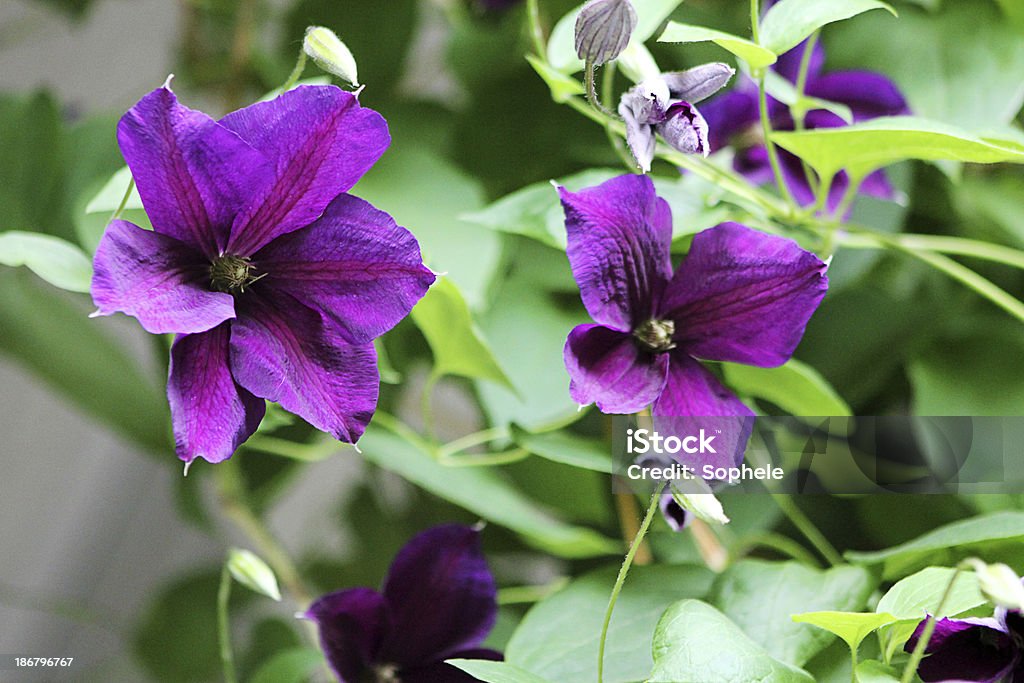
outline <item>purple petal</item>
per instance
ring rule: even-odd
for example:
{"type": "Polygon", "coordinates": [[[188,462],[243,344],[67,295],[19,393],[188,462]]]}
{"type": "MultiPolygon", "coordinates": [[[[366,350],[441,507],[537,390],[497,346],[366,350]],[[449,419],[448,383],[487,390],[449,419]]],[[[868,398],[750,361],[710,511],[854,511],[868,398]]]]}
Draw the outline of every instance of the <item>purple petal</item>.
{"type": "Polygon", "coordinates": [[[145,230],[125,221],[115,220],[107,227],[96,250],[91,290],[99,315],[109,315],[120,311],[136,318],[149,333],[194,333],[208,330],[235,316],[233,299],[230,295],[209,290],[209,264],[195,249],[171,237],[145,230]]]}
{"type": "MultiPolygon", "coordinates": [[[[801,44],[781,55],[772,67],[774,71],[794,84],[797,82],[801,62],[805,53],[808,41],[804,40],[801,44]]],[[[811,56],[808,71],[808,82],[813,81],[820,72],[823,65],[825,56],[822,44],[818,41],[811,56]]]]}
{"type": "Polygon", "coordinates": [[[656,140],[653,127],[649,124],[641,123],[631,109],[625,105],[620,105],[619,112],[625,122],[626,136],[626,141],[632,155],[638,166],[643,173],[649,172],[655,156],[656,140]]]}
{"type": "Polygon", "coordinates": [[[887,77],[879,73],[860,71],[847,71],[830,73],[809,81],[806,90],[809,95],[849,106],[856,122],[876,117],[901,115],[908,112],[906,101],[896,85],[887,77]]]}
{"type": "MultiPolygon", "coordinates": [[[[751,182],[757,185],[772,182],[774,177],[767,149],[764,145],[757,145],[736,151],[733,161],[733,168],[751,182]]],[[[785,150],[779,150],[780,154],[785,150]]]]}
{"type": "Polygon", "coordinates": [[[740,88],[720,95],[701,105],[701,113],[707,122],[710,151],[715,152],[729,145],[732,138],[740,135],[759,122],[759,111],[756,91],[740,88]]]}
{"type": "Polygon", "coordinates": [[[210,258],[224,251],[232,221],[256,191],[272,179],[272,169],[269,160],[235,134],[204,114],[180,105],[170,88],[160,88],[148,94],[124,115],[118,125],[117,136],[120,147],[134,178],[147,213],[156,231],[191,245],[210,258]]]}
{"type": "Polygon", "coordinates": [[[236,383],[229,369],[230,323],[225,323],[207,332],[179,336],[172,346],[167,390],[178,457],[188,463],[200,456],[212,464],[228,459],[238,447],[255,432],[265,414],[265,401],[254,396],[236,383]]]}
{"type": "Polygon", "coordinates": [[[407,315],[436,278],[423,264],[418,243],[409,231],[396,225],[391,217],[362,200],[347,194],[338,197],[330,204],[321,218],[309,226],[274,240],[254,257],[261,272],[267,272],[266,285],[286,292],[302,303],[334,321],[347,342],[354,344],[365,343],[389,330],[407,315]]]}
{"type": "Polygon", "coordinates": [[[636,324],[648,318],[671,275],[671,262],[664,226],[671,213],[664,201],[656,196],[652,181],[647,176],[623,175],[577,193],[559,187],[566,218],[567,238],[567,254],[585,306],[595,322],[623,331],[629,331],[636,324]]]}
{"type": "Polygon", "coordinates": [[[370,588],[356,588],[332,593],[321,597],[314,602],[304,616],[318,624],[321,647],[331,667],[343,683],[360,683],[376,662],[376,654],[387,629],[385,600],[380,594],[370,588]]]}
{"type": "Polygon", "coordinates": [[[252,201],[233,223],[228,248],[231,253],[249,256],[275,238],[314,222],[334,198],[350,189],[384,152],[390,142],[386,121],[376,112],[361,107],[354,95],[333,86],[301,86],[270,101],[255,104],[226,116],[220,123],[273,159],[275,166],[275,180],[253,196],[252,201]]]}
{"type": "Polygon", "coordinates": [[[694,516],[679,504],[667,489],[662,494],[660,498],[659,507],[663,517],[666,522],[671,529],[676,532],[680,532],[686,529],[692,521],[694,516]]]}
{"type": "Polygon", "coordinates": [[[372,344],[350,345],[333,325],[286,293],[264,288],[258,292],[250,291],[239,300],[242,315],[233,323],[231,342],[231,365],[234,376],[241,385],[256,395],[279,403],[317,428],[344,442],[354,443],[361,436],[375,409],[379,385],[375,351],[372,344]]]}
{"type": "Polygon", "coordinates": [[[660,395],[665,384],[669,363],[667,353],[651,354],[640,350],[631,335],[598,325],[579,325],[570,333],[564,351],[565,364],[570,377],[570,397],[581,406],[595,403],[602,412],[620,414],[634,413],[648,406],[660,395]]]}
{"type": "MultiPolygon", "coordinates": [[[[959,620],[944,618],[937,621],[935,630],[925,650],[927,654],[918,667],[918,676],[927,683],[952,680],[968,682],[993,683],[1004,680],[1014,669],[1019,659],[1019,654],[1010,636],[1002,630],[995,619],[969,619],[959,620]]],[[[910,652],[915,648],[928,620],[922,620],[904,647],[905,651],[910,652]]]]}
{"type": "Polygon", "coordinates": [[[671,105],[667,111],[665,121],[656,126],[657,130],[670,146],[686,154],[699,154],[706,157],[709,153],[708,140],[708,124],[698,110],[687,102],[681,101],[671,105]]]}
{"type": "Polygon", "coordinates": [[[392,626],[379,655],[380,661],[395,662],[403,668],[412,668],[446,659],[456,652],[478,647],[493,627],[497,616],[496,584],[480,548],[479,532],[471,527],[452,524],[432,528],[419,534],[403,547],[392,563],[382,591],[389,610],[392,626]]]}
{"type": "Polygon", "coordinates": [[[675,339],[680,349],[698,358],[744,363],[764,367],[779,366],[788,360],[802,337],[805,327],[827,290],[826,265],[815,255],[804,250],[791,240],[765,234],[735,223],[724,223],[695,235],[690,251],[667,289],[663,310],[675,321],[675,339]]]}
{"type": "MultiPolygon", "coordinates": [[[[778,156],[783,177],[795,200],[802,206],[810,206],[816,203],[816,195],[808,180],[808,176],[800,159],[786,150],[778,149],[778,156]]],[[[833,211],[841,200],[847,186],[839,177],[846,178],[845,173],[839,173],[833,180],[830,190],[828,209],[833,211]]]]}

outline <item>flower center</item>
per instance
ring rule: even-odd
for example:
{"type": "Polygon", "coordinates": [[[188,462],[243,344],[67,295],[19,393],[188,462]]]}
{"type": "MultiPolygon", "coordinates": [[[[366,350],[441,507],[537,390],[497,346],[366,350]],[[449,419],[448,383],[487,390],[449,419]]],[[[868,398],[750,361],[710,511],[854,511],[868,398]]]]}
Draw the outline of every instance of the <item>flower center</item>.
{"type": "Polygon", "coordinates": [[[211,289],[229,294],[244,293],[245,288],[262,277],[254,275],[254,266],[249,258],[232,255],[222,255],[214,260],[209,268],[211,289]]]}
{"type": "Polygon", "coordinates": [[[376,666],[373,670],[374,678],[371,679],[371,683],[402,683],[398,675],[398,666],[394,664],[383,664],[376,666]]]}
{"type": "Polygon", "coordinates": [[[652,353],[663,353],[673,349],[677,346],[672,340],[675,330],[675,323],[671,320],[659,320],[651,319],[641,324],[635,328],[632,334],[638,345],[642,350],[652,353]]]}

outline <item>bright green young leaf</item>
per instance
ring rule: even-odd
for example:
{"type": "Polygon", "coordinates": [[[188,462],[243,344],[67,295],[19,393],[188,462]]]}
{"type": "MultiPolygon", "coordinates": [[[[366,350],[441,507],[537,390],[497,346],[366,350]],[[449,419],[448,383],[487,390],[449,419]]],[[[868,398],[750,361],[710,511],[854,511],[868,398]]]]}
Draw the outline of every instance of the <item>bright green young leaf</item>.
{"type": "Polygon", "coordinates": [[[38,233],[19,231],[0,232],[0,264],[13,267],[26,266],[42,279],[57,287],[70,291],[84,293],[89,292],[92,275],[92,265],[88,257],[76,246],[60,238],[38,233]]]}
{"type": "Polygon", "coordinates": [[[619,544],[589,529],[570,525],[549,514],[505,480],[494,468],[444,466],[420,446],[398,436],[388,430],[371,425],[358,444],[366,459],[385,469],[398,474],[412,483],[481,517],[519,533],[527,543],[542,550],[563,557],[592,557],[619,552],[619,544]]]}
{"type": "Polygon", "coordinates": [[[233,547],[229,552],[227,563],[227,567],[232,577],[241,584],[253,591],[277,601],[282,600],[276,577],[272,569],[259,557],[250,551],[233,547]]]}
{"type": "Polygon", "coordinates": [[[852,416],[852,410],[821,375],[811,367],[794,359],[781,366],[774,368],[763,368],[731,363],[722,363],[727,384],[740,394],[766,400],[797,416],[852,416]]]}
{"type": "Polygon", "coordinates": [[[882,596],[875,611],[891,614],[900,621],[880,629],[879,636],[885,660],[889,661],[897,650],[903,645],[926,614],[935,614],[939,617],[956,616],[986,604],[986,600],[979,591],[977,581],[972,572],[960,572],[948,597],[941,613],[937,613],[938,606],[956,570],[948,567],[928,567],[897,582],[882,596]]]}
{"type": "Polygon", "coordinates": [[[305,647],[298,647],[279,652],[267,661],[250,679],[250,683],[306,683],[310,677],[324,662],[323,655],[317,650],[305,647]]]}
{"type": "MultiPolygon", "coordinates": [[[[506,661],[551,681],[597,681],[598,641],[611,587],[614,583],[618,566],[609,566],[578,578],[564,589],[535,605],[525,616],[505,649],[506,661]]],[[[620,594],[609,628],[605,656],[604,683],[630,683],[642,680],[650,673],[652,636],[658,619],[668,606],[682,597],[702,597],[711,585],[714,575],[703,567],[680,565],[633,566],[620,594]]]]}
{"type": "Polygon", "coordinates": [[[762,69],[775,63],[777,59],[776,53],[747,39],[717,30],[704,27],[684,24],[673,21],[669,23],[666,29],[660,37],[658,42],[675,43],[712,42],[742,59],[754,70],[762,69]]]}
{"type": "MultiPolygon", "coordinates": [[[[870,566],[882,566],[883,578],[890,579],[904,576],[930,564],[951,565],[968,556],[975,556],[987,561],[1001,561],[1019,570],[1024,564],[1024,511],[1005,511],[962,520],[935,529],[915,539],[888,549],[870,552],[847,552],[846,557],[850,562],[870,566]]],[[[892,608],[886,610],[899,616],[892,608]]]]}
{"type": "Polygon", "coordinates": [[[844,20],[873,9],[884,9],[895,16],[896,12],[891,6],[878,0],[781,0],[767,11],[761,23],[760,32],[760,44],[777,54],[782,54],[795,47],[817,30],[827,24],[844,20]]]}
{"type": "Polygon", "coordinates": [[[950,125],[916,117],[903,116],[879,118],[847,127],[817,129],[800,132],[776,132],[771,138],[783,148],[802,158],[823,177],[831,177],[845,168],[854,178],[862,178],[877,169],[906,159],[945,160],[979,163],[1013,162],[1024,163],[1024,151],[986,141],[950,125]]]}
{"type": "Polygon", "coordinates": [[[672,605],[659,620],[654,635],[652,648],[654,663],[653,671],[647,681],[651,683],[748,683],[753,680],[762,683],[810,683],[814,680],[804,671],[774,658],[723,614],[710,605],[698,600],[686,599],[672,605]]]}
{"type": "Polygon", "coordinates": [[[573,77],[552,68],[540,59],[531,54],[526,56],[527,61],[550,88],[552,99],[558,103],[563,103],[576,96],[585,94],[585,89],[581,83],[573,77]]]}
{"type": "Polygon", "coordinates": [[[815,626],[838,636],[845,641],[852,650],[856,651],[863,640],[872,632],[895,621],[896,617],[887,613],[870,613],[831,611],[820,611],[796,614],[791,617],[794,622],[808,624],[815,626]]]}
{"type": "Polygon", "coordinates": [[[450,664],[464,671],[477,679],[486,683],[549,683],[547,680],[507,662],[499,661],[462,659],[445,660],[450,664]]]}
{"type": "Polygon", "coordinates": [[[801,667],[833,640],[828,634],[812,627],[794,622],[790,616],[795,613],[822,610],[851,611],[862,609],[875,584],[870,574],[862,569],[848,566],[821,571],[796,562],[771,562],[760,560],[744,560],[730,567],[717,582],[710,601],[774,658],[801,667]]]}
{"type": "MultiPolygon", "coordinates": [[[[567,74],[575,73],[583,69],[584,65],[576,53],[574,39],[575,24],[582,4],[562,17],[557,23],[551,33],[547,48],[548,61],[553,68],[567,74]]],[[[643,43],[654,34],[662,24],[684,0],[631,0],[637,13],[638,22],[630,42],[643,43]]]]}
{"type": "Polygon", "coordinates": [[[411,317],[424,335],[434,355],[433,376],[453,375],[479,379],[488,379],[513,389],[512,383],[501,369],[472,319],[469,308],[455,284],[445,277],[440,277],[411,312],[411,317]]]}
{"type": "Polygon", "coordinates": [[[534,454],[552,461],[599,472],[611,473],[613,469],[610,447],[603,442],[561,432],[532,433],[512,423],[511,436],[516,444],[534,454]]]}

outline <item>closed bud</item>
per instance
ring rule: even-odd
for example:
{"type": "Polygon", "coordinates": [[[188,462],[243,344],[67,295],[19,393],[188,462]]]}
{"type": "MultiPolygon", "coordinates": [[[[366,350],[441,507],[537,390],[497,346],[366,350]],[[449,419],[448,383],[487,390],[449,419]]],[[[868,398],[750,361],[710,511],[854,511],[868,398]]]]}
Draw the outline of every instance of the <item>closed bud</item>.
{"type": "Polygon", "coordinates": [[[227,567],[233,578],[241,584],[254,591],[278,601],[282,600],[275,574],[263,560],[248,550],[233,548],[229,552],[227,567]]]}
{"type": "Polygon", "coordinates": [[[694,478],[680,481],[675,481],[670,484],[672,496],[676,503],[685,511],[708,523],[728,524],[730,520],[725,514],[723,507],[706,482],[701,479],[694,478]]]}
{"type": "Polygon", "coordinates": [[[616,58],[628,45],[631,35],[637,24],[637,14],[629,0],[589,0],[581,10],[575,25],[575,46],[579,58],[594,65],[602,65],[616,58]]]}
{"type": "Polygon", "coordinates": [[[985,598],[995,605],[1009,610],[1024,611],[1024,586],[1020,577],[1008,566],[1002,563],[988,564],[980,560],[971,558],[964,563],[973,569],[977,578],[979,590],[985,598]]]}
{"type": "Polygon", "coordinates": [[[312,26],[307,28],[303,44],[303,50],[321,69],[348,82],[354,86],[358,86],[357,64],[350,50],[338,37],[334,32],[327,28],[320,26],[312,26]]]}
{"type": "Polygon", "coordinates": [[[677,102],[669,107],[664,121],[656,125],[656,129],[670,146],[682,152],[688,154],[699,154],[706,157],[709,153],[708,132],[708,124],[698,110],[687,102],[677,102]]]}

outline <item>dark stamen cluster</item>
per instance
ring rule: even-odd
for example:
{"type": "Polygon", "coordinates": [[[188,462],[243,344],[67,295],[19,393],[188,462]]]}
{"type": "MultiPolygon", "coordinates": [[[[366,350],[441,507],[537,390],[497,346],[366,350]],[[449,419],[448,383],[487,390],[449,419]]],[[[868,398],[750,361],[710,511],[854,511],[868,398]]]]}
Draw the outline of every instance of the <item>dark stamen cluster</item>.
{"type": "Polygon", "coordinates": [[[246,287],[262,277],[254,275],[254,266],[249,258],[231,255],[223,255],[214,260],[210,266],[210,285],[212,290],[232,294],[243,293],[246,287]]]}
{"type": "Polygon", "coordinates": [[[673,349],[677,346],[672,340],[675,330],[675,323],[671,320],[659,320],[651,319],[639,325],[632,333],[640,348],[650,353],[663,353],[673,349]]]}

